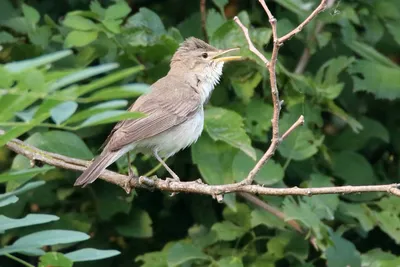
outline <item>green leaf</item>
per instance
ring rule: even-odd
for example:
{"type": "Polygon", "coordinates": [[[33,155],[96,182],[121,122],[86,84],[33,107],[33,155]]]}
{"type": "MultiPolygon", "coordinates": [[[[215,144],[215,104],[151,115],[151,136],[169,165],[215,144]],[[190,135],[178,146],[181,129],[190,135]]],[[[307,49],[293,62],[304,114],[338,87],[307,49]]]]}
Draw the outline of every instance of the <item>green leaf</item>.
{"type": "Polygon", "coordinates": [[[9,218],[5,216],[1,215],[0,216],[0,233],[4,233],[4,231],[11,229],[27,226],[46,223],[51,221],[55,221],[59,219],[59,217],[53,215],[39,214],[29,214],[24,217],[25,218],[15,219],[9,218]]]}
{"type": "Polygon", "coordinates": [[[331,148],[339,150],[350,150],[354,151],[362,149],[371,139],[379,139],[386,143],[389,143],[389,133],[387,129],[378,121],[371,119],[367,117],[363,117],[358,121],[363,125],[363,129],[359,133],[355,133],[347,128],[341,133],[332,140],[331,148]]]}
{"type": "Polygon", "coordinates": [[[208,256],[205,254],[198,248],[191,244],[180,242],[175,244],[168,250],[167,260],[168,264],[169,267],[178,266],[189,261],[196,260],[208,260],[208,256]]]}
{"type": "Polygon", "coordinates": [[[397,22],[393,21],[388,21],[385,23],[387,28],[389,32],[393,37],[396,42],[400,45],[400,34],[397,27],[398,23],[398,20],[397,22]]]}
{"type": "Polygon", "coordinates": [[[97,260],[113,257],[120,254],[120,252],[116,250],[102,250],[90,248],[86,248],[67,253],[64,256],[74,262],[92,261],[97,260]]]}
{"type": "Polygon", "coordinates": [[[39,260],[39,267],[47,267],[51,266],[58,267],[71,267],[73,266],[73,262],[64,255],[62,253],[54,252],[47,252],[47,253],[40,257],[39,260]]]}
{"type": "Polygon", "coordinates": [[[123,236],[139,238],[148,238],[153,236],[152,221],[150,217],[146,211],[138,209],[132,210],[128,219],[125,219],[123,224],[116,227],[117,232],[123,236]]]}
{"type": "MultiPolygon", "coordinates": [[[[71,84],[79,82],[97,75],[105,73],[115,69],[119,67],[119,65],[115,63],[108,63],[110,64],[105,64],[87,68],[85,69],[74,72],[55,81],[50,84],[49,89],[50,91],[54,91],[71,84]]],[[[96,81],[92,83],[100,83],[100,81],[96,81]]],[[[102,81],[101,84],[104,84],[104,81],[102,81]]]]}
{"type": "Polygon", "coordinates": [[[214,224],[211,229],[217,234],[217,239],[223,241],[231,241],[236,239],[240,237],[246,233],[246,229],[243,228],[236,225],[229,221],[222,221],[224,222],[216,223],[214,224]]]}
{"type": "MultiPolygon", "coordinates": [[[[337,195],[318,195],[311,198],[307,198],[305,199],[310,205],[315,213],[321,218],[334,221],[335,217],[335,213],[337,208],[339,204],[339,199],[337,195]]],[[[312,188],[325,187],[333,187],[334,185],[330,180],[332,178],[321,174],[311,174],[311,179],[308,187],[312,188]]]]}
{"type": "Polygon", "coordinates": [[[136,84],[128,84],[116,87],[108,88],[107,88],[100,90],[89,97],[89,100],[96,101],[113,99],[118,98],[130,98],[139,96],[146,93],[150,92],[150,86],[147,84],[138,83],[136,84]]]}
{"type": "MultiPolygon", "coordinates": [[[[0,207],[2,207],[15,203],[19,200],[19,198],[13,195],[9,195],[11,196],[5,197],[0,199],[0,207]]],[[[0,196],[1,198],[1,194],[0,196]]]]}
{"type": "Polygon", "coordinates": [[[157,36],[162,35],[160,34],[165,34],[166,32],[165,28],[159,16],[154,12],[149,9],[143,7],[139,9],[139,11],[128,19],[125,25],[128,28],[135,28],[144,29],[157,36]]]}
{"type": "Polygon", "coordinates": [[[213,0],[214,4],[218,7],[223,15],[224,17],[225,15],[224,8],[228,3],[230,1],[226,0],[213,0]]]}
{"type": "Polygon", "coordinates": [[[17,42],[18,39],[14,37],[14,36],[9,33],[4,31],[0,31],[0,44],[14,43],[17,42]]]}
{"type": "Polygon", "coordinates": [[[336,233],[331,233],[331,239],[333,243],[332,245],[328,247],[325,253],[327,260],[327,266],[330,267],[357,266],[361,266],[360,253],[357,251],[355,246],[349,241],[343,238],[336,233]]]}
{"type": "Polygon", "coordinates": [[[11,170],[0,174],[0,183],[2,183],[14,180],[18,180],[22,179],[23,180],[32,178],[39,174],[42,174],[50,170],[52,170],[56,167],[50,166],[45,166],[41,167],[37,167],[29,169],[25,169],[13,171],[11,170]]]}
{"type": "MultiPolygon", "coordinates": [[[[50,132],[35,133],[27,139],[25,141],[26,143],[46,151],[61,154],[70,157],[84,159],[93,159],[93,154],[82,140],[75,134],[71,132],[59,131],[48,131],[50,132]]],[[[19,154],[13,161],[12,168],[17,169],[21,169],[28,168],[30,165],[29,160],[19,154]]]]}
{"type": "Polygon", "coordinates": [[[254,98],[246,107],[245,123],[247,131],[250,135],[254,136],[257,140],[261,142],[266,142],[268,132],[271,127],[271,120],[273,112],[273,107],[265,102],[258,98],[254,98]]]}
{"type": "MultiPolygon", "coordinates": [[[[304,160],[311,157],[317,153],[319,146],[323,143],[324,137],[317,138],[310,129],[308,129],[306,125],[297,128],[282,142],[278,148],[279,153],[285,158],[289,158],[295,160],[304,160]]],[[[282,134],[298,119],[297,115],[287,113],[283,115],[280,124],[280,130],[282,134]]]]}
{"type": "Polygon", "coordinates": [[[388,252],[382,251],[382,249],[380,248],[376,248],[369,251],[361,256],[362,261],[362,265],[360,266],[377,267],[394,267],[399,266],[400,262],[400,258],[388,252]]]}
{"type": "Polygon", "coordinates": [[[77,30],[87,31],[90,30],[95,30],[97,29],[97,25],[92,21],[88,19],[81,16],[73,15],[67,15],[67,16],[63,22],[64,25],[70,28],[77,30]]]}
{"type": "MultiPolygon", "coordinates": [[[[364,43],[353,41],[345,44],[350,48],[357,54],[366,59],[367,60],[361,60],[362,63],[364,61],[369,62],[374,65],[382,65],[383,67],[394,68],[398,68],[398,66],[392,61],[376,50],[372,47],[364,43]]],[[[360,62],[361,61],[356,61],[356,62],[360,62]]]]}
{"type": "Polygon", "coordinates": [[[271,213],[266,211],[259,208],[255,209],[251,212],[251,226],[254,227],[261,225],[263,225],[269,228],[281,229],[281,230],[285,229],[286,224],[282,224],[282,220],[271,213]]]}
{"type": "Polygon", "coordinates": [[[24,185],[22,187],[15,190],[14,191],[2,194],[0,194],[0,203],[11,197],[14,201],[15,199],[15,195],[18,195],[36,188],[45,184],[45,182],[43,181],[38,181],[34,182],[31,182],[24,185]]]}
{"type": "Polygon", "coordinates": [[[244,267],[242,260],[240,257],[230,256],[222,258],[216,263],[218,267],[244,267]]]}
{"type": "Polygon", "coordinates": [[[198,167],[203,179],[209,184],[223,184],[232,183],[234,180],[232,174],[232,163],[237,150],[233,148],[227,144],[223,142],[216,142],[211,139],[207,134],[203,134],[199,139],[192,147],[192,157],[193,161],[198,167]]]}
{"type": "Polygon", "coordinates": [[[106,9],[105,14],[105,19],[121,19],[128,15],[130,13],[131,9],[128,4],[124,1],[118,1],[116,4],[112,5],[106,9]]]}
{"type": "Polygon", "coordinates": [[[30,24],[35,25],[39,22],[40,19],[40,15],[38,11],[32,7],[23,3],[22,6],[22,11],[24,15],[24,17],[28,20],[30,24]]]}
{"type": "Polygon", "coordinates": [[[375,181],[375,175],[373,170],[369,162],[365,158],[365,157],[357,153],[349,151],[340,151],[342,152],[332,154],[332,167],[334,174],[344,180],[346,184],[351,185],[364,185],[373,184],[375,181]],[[351,168],[346,168],[348,165],[351,161],[351,168]]]}
{"type": "Polygon", "coordinates": [[[77,242],[89,239],[91,237],[84,233],[75,231],[65,230],[46,230],[30,234],[20,238],[11,245],[0,249],[0,255],[3,255],[7,253],[22,252],[30,249],[39,248],[43,246],[50,246],[60,244],[65,244],[77,242]]]}
{"type": "Polygon", "coordinates": [[[207,33],[209,37],[210,38],[213,34],[225,21],[225,20],[221,14],[219,13],[214,9],[209,9],[207,14],[206,21],[206,25],[207,33]]]}
{"type": "Polygon", "coordinates": [[[238,76],[231,77],[231,83],[238,97],[242,99],[244,103],[248,104],[251,98],[253,97],[255,89],[262,80],[262,75],[258,72],[252,72],[254,73],[249,73],[245,76],[238,77],[238,76]]]}
{"type": "Polygon", "coordinates": [[[69,33],[66,38],[64,44],[66,48],[77,47],[82,47],[87,45],[91,43],[97,39],[98,35],[98,31],[80,31],[74,30],[69,33]]]}
{"type": "Polygon", "coordinates": [[[108,110],[110,111],[105,111],[94,115],[89,118],[77,127],[81,128],[86,127],[90,127],[96,125],[107,124],[129,119],[135,119],[140,118],[146,116],[142,113],[138,112],[125,111],[119,110],[108,110]]]}
{"type": "Polygon", "coordinates": [[[156,251],[157,252],[153,252],[142,254],[144,255],[137,256],[135,260],[136,262],[141,261],[143,261],[142,267],[168,267],[167,262],[167,257],[165,252],[163,250],[162,252],[156,251]]]}
{"type": "Polygon", "coordinates": [[[369,61],[363,60],[358,60],[352,66],[350,70],[353,79],[355,92],[361,91],[365,91],[374,94],[376,98],[386,99],[393,100],[400,97],[400,89],[398,85],[400,84],[400,68],[389,67],[374,63],[369,61]]]}
{"type": "Polygon", "coordinates": [[[243,127],[243,120],[241,116],[235,112],[226,109],[213,107],[206,110],[205,113],[205,129],[212,139],[216,141],[220,140],[225,142],[241,150],[255,160],[256,157],[254,148],[251,145],[251,141],[245,131],[243,127]]]}
{"type": "Polygon", "coordinates": [[[59,125],[65,121],[74,114],[78,107],[77,103],[73,101],[67,101],[58,105],[50,110],[50,113],[53,120],[57,125],[59,125]]]}
{"type": "Polygon", "coordinates": [[[5,63],[5,68],[9,71],[13,73],[24,71],[24,70],[38,67],[52,63],[68,56],[72,54],[72,50],[67,50],[63,51],[57,52],[51,54],[45,55],[31,59],[29,59],[21,61],[13,62],[6,64],[5,63]]]}
{"type": "MultiPolygon", "coordinates": [[[[276,183],[282,180],[284,176],[284,171],[280,164],[275,162],[274,160],[270,159],[260,170],[257,174],[255,178],[255,182],[265,185],[271,185],[276,183]]],[[[242,152],[238,152],[235,157],[232,164],[232,171],[235,181],[240,181],[244,179],[247,175],[253,168],[257,162],[262,156],[263,152],[259,150],[256,150],[257,154],[257,161],[252,160],[252,159],[242,152]]]]}
{"type": "Polygon", "coordinates": [[[339,210],[342,214],[355,218],[361,226],[364,231],[368,232],[372,230],[374,228],[375,224],[375,219],[373,215],[373,211],[365,204],[354,204],[350,203],[340,202],[339,206],[339,210]]]}

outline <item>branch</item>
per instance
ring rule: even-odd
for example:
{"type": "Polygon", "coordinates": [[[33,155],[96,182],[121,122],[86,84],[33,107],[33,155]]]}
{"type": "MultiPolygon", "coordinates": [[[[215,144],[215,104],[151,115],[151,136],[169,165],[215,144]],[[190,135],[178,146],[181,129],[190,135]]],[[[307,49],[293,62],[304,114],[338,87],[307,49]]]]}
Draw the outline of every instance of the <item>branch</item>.
{"type": "Polygon", "coordinates": [[[201,27],[203,32],[204,38],[204,39],[208,44],[208,37],[206,25],[206,20],[207,16],[206,11],[206,0],[200,0],[200,4],[201,22],[201,27]]]}
{"type": "MultiPolygon", "coordinates": [[[[194,193],[208,195],[221,200],[221,196],[227,193],[241,192],[253,194],[281,196],[291,195],[308,196],[324,194],[348,194],[366,192],[384,192],[400,196],[399,184],[376,185],[354,186],[327,187],[313,188],[300,188],[296,187],[290,188],[274,188],[264,187],[260,185],[248,185],[240,183],[236,183],[223,185],[209,185],[202,183],[200,179],[195,181],[182,182],[162,180],[156,177],[145,177],[143,176],[138,179],[131,179],[129,176],[106,170],[99,175],[101,179],[119,186],[124,189],[129,193],[131,189],[139,188],[148,189],[156,189],[160,191],[194,193]]],[[[79,171],[84,171],[91,162],[89,161],[72,158],[58,154],[45,151],[37,148],[17,139],[14,139],[6,144],[9,149],[28,158],[33,162],[40,162],[60,168],[79,171]]],[[[4,131],[0,130],[0,134],[4,134],[4,131]]]]}
{"type": "MultiPolygon", "coordinates": [[[[267,212],[272,214],[286,223],[296,231],[300,234],[305,234],[305,232],[299,224],[294,220],[286,220],[286,217],[284,213],[278,209],[268,204],[257,197],[248,193],[238,193],[238,195],[254,204],[267,212]]],[[[315,237],[311,237],[309,240],[313,247],[317,250],[318,248],[315,237]]]]}
{"type": "MultiPolygon", "coordinates": [[[[304,49],[296,67],[294,73],[298,74],[302,74],[307,66],[311,56],[310,48],[307,45],[304,49]]],[[[317,35],[322,31],[325,25],[322,21],[317,21],[314,32],[309,37],[307,40],[306,45],[309,43],[314,43],[317,35]]],[[[331,8],[334,4],[336,0],[327,0],[326,7],[327,9],[331,8]]]]}

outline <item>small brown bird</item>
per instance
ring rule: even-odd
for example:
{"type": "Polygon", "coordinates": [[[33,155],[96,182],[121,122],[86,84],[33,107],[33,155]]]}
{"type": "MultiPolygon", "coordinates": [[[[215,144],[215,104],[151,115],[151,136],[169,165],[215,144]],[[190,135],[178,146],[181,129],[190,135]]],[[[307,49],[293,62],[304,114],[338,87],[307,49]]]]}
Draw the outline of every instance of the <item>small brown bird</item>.
{"type": "Polygon", "coordinates": [[[150,153],[161,163],[174,179],[179,180],[178,176],[168,167],[161,157],[167,158],[196,142],[203,130],[204,118],[204,111],[203,106],[210,97],[215,85],[219,82],[224,62],[240,59],[240,56],[233,56],[219,57],[238,48],[220,50],[196,38],[191,37],[183,42],[172,58],[168,74],[153,84],[150,93],[140,96],[129,109],[129,111],[145,113],[145,117],[120,121],[113,129],[105,142],[103,151],[82,174],[76,181],[74,185],[87,185],[95,181],[104,169],[128,152],[128,163],[129,175],[133,178],[133,172],[130,165],[129,151],[134,150],[135,152],[150,153]]]}

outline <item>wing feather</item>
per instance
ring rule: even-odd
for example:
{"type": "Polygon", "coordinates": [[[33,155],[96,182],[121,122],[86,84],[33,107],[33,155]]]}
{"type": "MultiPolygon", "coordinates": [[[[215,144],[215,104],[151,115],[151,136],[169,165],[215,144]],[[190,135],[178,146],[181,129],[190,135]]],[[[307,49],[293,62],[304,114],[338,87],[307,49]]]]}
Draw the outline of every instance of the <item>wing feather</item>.
{"type": "Polygon", "coordinates": [[[105,143],[105,149],[112,151],[118,150],[129,144],[154,136],[182,123],[194,115],[201,106],[201,99],[198,93],[188,84],[180,82],[178,77],[166,76],[154,84],[150,93],[139,97],[133,105],[129,109],[129,111],[138,111],[146,114],[148,116],[141,118],[122,121],[115,126],[105,143]],[[173,84],[174,88],[169,87],[173,84]]]}

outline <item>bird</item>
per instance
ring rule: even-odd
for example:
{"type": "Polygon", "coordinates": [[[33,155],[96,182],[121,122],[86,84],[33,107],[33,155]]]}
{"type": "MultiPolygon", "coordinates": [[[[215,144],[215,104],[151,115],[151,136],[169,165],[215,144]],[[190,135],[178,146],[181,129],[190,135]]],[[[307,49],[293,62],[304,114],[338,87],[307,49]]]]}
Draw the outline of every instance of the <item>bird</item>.
{"type": "Polygon", "coordinates": [[[103,150],[77,179],[73,185],[83,187],[94,182],[104,170],[122,156],[127,153],[129,177],[134,178],[133,172],[130,161],[130,152],[149,154],[153,155],[162,165],[171,176],[173,180],[180,181],[178,176],[165,162],[162,158],[166,159],[197,141],[202,132],[204,124],[204,106],[208,101],[222,74],[224,63],[229,61],[240,60],[241,56],[225,56],[229,52],[237,50],[240,48],[218,49],[195,37],[190,37],[182,42],[172,57],[170,63],[170,69],[166,76],[162,77],[150,86],[149,93],[142,95],[129,107],[128,111],[145,113],[144,117],[123,120],[117,123],[103,144],[103,150]]]}

